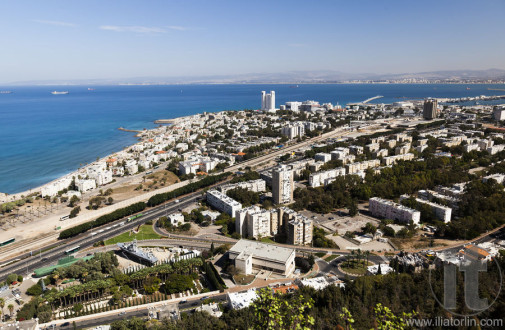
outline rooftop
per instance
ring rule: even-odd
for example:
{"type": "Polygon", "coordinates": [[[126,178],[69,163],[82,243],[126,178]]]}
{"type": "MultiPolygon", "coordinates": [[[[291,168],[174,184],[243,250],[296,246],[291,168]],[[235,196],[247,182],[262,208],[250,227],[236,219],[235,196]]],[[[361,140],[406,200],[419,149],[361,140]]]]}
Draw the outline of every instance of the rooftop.
{"type": "Polygon", "coordinates": [[[230,249],[230,252],[235,252],[233,253],[239,254],[242,252],[246,252],[247,254],[251,254],[255,257],[272,260],[283,263],[287,262],[290,257],[294,252],[294,249],[287,248],[265,243],[241,239],[230,249]]]}

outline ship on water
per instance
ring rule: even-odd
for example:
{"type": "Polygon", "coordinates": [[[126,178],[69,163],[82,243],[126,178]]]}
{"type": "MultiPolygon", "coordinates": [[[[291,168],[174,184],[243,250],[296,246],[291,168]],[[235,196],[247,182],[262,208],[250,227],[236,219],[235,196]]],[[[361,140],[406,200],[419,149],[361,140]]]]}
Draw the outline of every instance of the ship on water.
{"type": "Polygon", "coordinates": [[[51,94],[56,95],[62,95],[69,94],[69,92],[67,91],[52,91],[51,94]]]}
{"type": "Polygon", "coordinates": [[[11,91],[0,91],[0,94],[10,94],[13,92],[11,91]]]}
{"type": "Polygon", "coordinates": [[[146,252],[137,246],[137,241],[135,240],[128,243],[117,243],[117,245],[121,250],[124,253],[131,259],[140,263],[150,265],[154,265],[158,260],[152,253],[146,252]]]}

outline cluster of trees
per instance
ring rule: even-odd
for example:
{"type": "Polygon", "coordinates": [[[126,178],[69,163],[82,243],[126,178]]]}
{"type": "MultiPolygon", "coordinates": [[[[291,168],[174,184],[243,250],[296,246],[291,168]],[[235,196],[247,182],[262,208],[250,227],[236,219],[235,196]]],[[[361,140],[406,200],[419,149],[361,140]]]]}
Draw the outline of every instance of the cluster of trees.
{"type": "Polygon", "coordinates": [[[103,225],[131,215],[142,211],[146,208],[146,204],[143,202],[139,202],[128,206],[124,208],[118,209],[108,214],[101,216],[95,220],[84,223],[67,229],[60,232],[59,239],[64,239],[75,236],[81,233],[83,233],[93,228],[98,227],[103,225]]]}
{"type": "Polygon", "coordinates": [[[124,275],[117,267],[118,263],[113,252],[96,254],[94,258],[84,262],[79,262],[68,267],[58,269],[45,280],[46,285],[65,278],[75,278],[80,280],[81,284],[70,286],[60,290],[53,288],[43,293],[40,282],[27,290],[35,297],[30,303],[25,304],[18,315],[18,319],[29,319],[33,317],[40,317],[40,312],[48,312],[48,318],[45,322],[49,321],[53,311],[61,307],[65,308],[112,295],[111,304],[116,304],[122,302],[133,294],[133,289],[141,290],[147,294],[153,294],[159,290],[167,294],[184,291],[188,289],[194,289],[193,281],[198,278],[198,271],[203,264],[202,258],[188,259],[141,269],[124,275]]]}
{"type": "Polygon", "coordinates": [[[224,282],[219,273],[211,262],[205,262],[203,266],[203,269],[205,273],[206,274],[211,286],[216,290],[224,291],[227,287],[224,282]]]}
{"type": "Polygon", "coordinates": [[[252,146],[243,150],[243,152],[246,154],[243,156],[243,160],[245,160],[253,158],[256,154],[265,150],[269,150],[277,144],[276,142],[267,142],[256,146],[252,146]]]}
{"type": "Polygon", "coordinates": [[[229,190],[226,192],[227,196],[241,203],[243,207],[246,207],[257,204],[260,202],[260,193],[251,191],[245,188],[243,188],[237,187],[237,188],[229,190]]]}
{"type": "Polygon", "coordinates": [[[0,204],[0,210],[3,214],[12,212],[16,207],[22,206],[26,203],[31,203],[33,202],[32,198],[23,198],[12,202],[8,202],[0,204]]]}
{"type": "Polygon", "coordinates": [[[367,170],[364,183],[359,177],[350,175],[343,177],[337,177],[335,181],[325,187],[296,189],[294,193],[295,202],[293,208],[298,210],[305,209],[320,213],[328,213],[335,209],[350,206],[357,201],[367,201],[370,197],[375,196],[390,199],[398,198],[401,194],[412,194],[421,189],[431,189],[438,185],[449,185],[460,182],[467,181],[471,178],[463,161],[455,158],[439,157],[426,158],[423,162],[417,161],[400,161],[391,168],[384,168],[381,173],[375,174],[371,170],[367,170]]]}
{"type": "Polygon", "coordinates": [[[313,227],[313,247],[330,248],[339,249],[339,247],[335,242],[330,239],[326,238],[325,235],[327,234],[324,230],[324,229],[316,227],[313,227]]]}
{"type": "MultiPolygon", "coordinates": [[[[271,290],[260,292],[260,298],[250,307],[239,310],[226,310],[220,318],[211,317],[205,313],[183,314],[180,320],[174,321],[166,320],[157,323],[145,322],[133,319],[113,322],[110,329],[193,329],[197,328],[214,329],[298,329],[306,328],[319,329],[409,329],[408,320],[412,318],[423,319],[448,318],[448,312],[435,300],[431,288],[439,301],[443,301],[443,268],[430,271],[411,274],[391,273],[387,275],[358,277],[353,281],[346,281],[345,290],[332,285],[322,290],[316,290],[306,287],[301,288],[292,294],[272,294],[271,290]]],[[[505,291],[499,291],[500,269],[505,269],[504,257],[498,257],[499,268],[491,262],[485,276],[479,276],[479,297],[485,297],[491,302],[499,294],[495,303],[487,310],[474,316],[478,324],[480,319],[503,319],[505,304],[505,291]]],[[[461,314],[471,314],[463,302],[457,306],[455,312],[461,314]]],[[[457,276],[458,288],[463,287],[464,274],[460,271],[457,276]]]]}
{"type": "Polygon", "coordinates": [[[503,185],[497,184],[495,180],[489,180],[485,183],[480,180],[474,180],[466,185],[465,192],[458,205],[458,209],[455,213],[451,222],[447,224],[439,224],[437,227],[436,235],[454,238],[472,239],[485,232],[493,229],[505,223],[505,193],[503,185]]]}
{"type": "Polygon", "coordinates": [[[235,183],[248,181],[260,179],[260,175],[258,172],[254,171],[248,171],[243,174],[244,175],[236,176],[229,182],[231,183],[235,183]]]}
{"type": "Polygon", "coordinates": [[[186,223],[180,224],[177,226],[173,225],[171,221],[165,216],[159,218],[157,222],[157,226],[162,227],[168,231],[173,232],[177,231],[182,232],[188,231],[192,228],[190,223],[186,223]]]}
{"type": "Polygon", "coordinates": [[[303,273],[307,273],[311,269],[315,262],[314,256],[311,253],[308,258],[300,257],[295,257],[295,265],[298,269],[299,267],[303,273]]]}
{"type": "Polygon", "coordinates": [[[148,200],[147,205],[151,207],[158,205],[164,202],[195,191],[199,189],[207,187],[219,182],[229,176],[229,173],[225,173],[217,175],[208,176],[196,182],[191,183],[184,186],[176,189],[170,192],[163,193],[154,195],[148,200]]]}

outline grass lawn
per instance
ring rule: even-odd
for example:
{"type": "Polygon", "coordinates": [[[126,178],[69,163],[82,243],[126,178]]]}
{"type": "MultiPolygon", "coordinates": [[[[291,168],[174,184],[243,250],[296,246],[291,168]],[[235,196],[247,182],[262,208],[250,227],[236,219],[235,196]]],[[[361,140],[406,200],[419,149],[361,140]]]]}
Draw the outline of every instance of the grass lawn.
{"type": "Polygon", "coordinates": [[[323,259],[326,260],[324,261],[330,262],[339,256],[337,255],[331,255],[323,259]]]}
{"type": "Polygon", "coordinates": [[[152,239],[159,239],[163,237],[154,232],[152,225],[148,225],[144,224],[145,225],[141,225],[139,232],[137,234],[133,234],[133,232],[129,231],[109,239],[105,241],[105,245],[110,245],[115,244],[121,242],[129,242],[135,239],[139,240],[152,239]]]}
{"type": "Polygon", "coordinates": [[[267,237],[263,237],[265,238],[261,238],[260,241],[266,243],[275,243],[273,240],[267,237]]]}
{"type": "Polygon", "coordinates": [[[238,274],[233,277],[236,284],[241,285],[245,285],[249,284],[254,280],[255,276],[253,275],[248,275],[238,274]]]}
{"type": "Polygon", "coordinates": [[[316,256],[320,258],[321,258],[327,254],[324,252],[318,252],[314,254],[316,255],[316,256]]]}
{"type": "Polygon", "coordinates": [[[347,261],[343,261],[340,265],[340,268],[345,272],[357,275],[365,275],[367,271],[367,266],[370,266],[374,264],[370,262],[365,266],[364,263],[366,263],[366,261],[361,261],[358,265],[357,261],[353,260],[348,265],[347,261]]]}

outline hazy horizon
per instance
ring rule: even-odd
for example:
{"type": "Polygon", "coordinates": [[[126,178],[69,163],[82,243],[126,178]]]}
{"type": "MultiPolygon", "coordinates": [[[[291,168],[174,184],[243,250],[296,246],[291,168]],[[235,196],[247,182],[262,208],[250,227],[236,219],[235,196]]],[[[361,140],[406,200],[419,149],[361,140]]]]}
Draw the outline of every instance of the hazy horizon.
{"type": "Polygon", "coordinates": [[[312,4],[301,1],[259,1],[252,3],[198,0],[191,3],[158,0],[142,3],[137,1],[107,2],[100,1],[72,2],[55,0],[42,2],[32,0],[0,3],[0,26],[3,30],[4,46],[0,55],[1,83],[44,80],[128,79],[134,77],[199,77],[225,75],[269,74],[297,71],[334,71],[351,74],[374,74],[378,75],[456,70],[486,70],[490,68],[504,69],[505,45],[500,41],[505,30],[505,24],[501,18],[505,5],[503,1],[476,2],[472,1],[447,2],[431,1],[418,2],[390,1],[386,2],[368,1],[350,2],[322,1],[312,4]]]}

